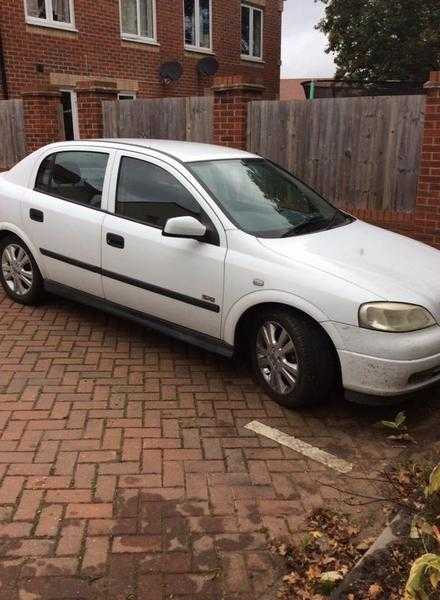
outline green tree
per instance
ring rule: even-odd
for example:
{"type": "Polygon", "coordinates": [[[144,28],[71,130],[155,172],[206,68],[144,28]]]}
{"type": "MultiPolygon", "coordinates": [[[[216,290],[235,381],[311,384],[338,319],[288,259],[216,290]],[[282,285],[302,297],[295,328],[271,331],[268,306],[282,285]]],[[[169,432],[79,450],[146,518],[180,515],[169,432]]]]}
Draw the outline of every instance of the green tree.
{"type": "Polygon", "coordinates": [[[426,81],[431,70],[440,70],[440,0],[318,0],[325,4],[325,15],[317,27],[329,38],[328,52],[334,52],[338,78],[347,78],[358,81],[411,80],[416,81],[426,81]]]}

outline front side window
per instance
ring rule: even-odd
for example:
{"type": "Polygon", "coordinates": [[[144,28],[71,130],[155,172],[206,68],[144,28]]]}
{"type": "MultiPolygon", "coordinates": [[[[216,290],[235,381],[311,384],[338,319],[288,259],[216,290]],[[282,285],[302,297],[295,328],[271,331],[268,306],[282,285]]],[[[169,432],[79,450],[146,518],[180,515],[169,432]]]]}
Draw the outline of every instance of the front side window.
{"type": "Polygon", "coordinates": [[[338,226],[347,222],[347,216],[331,205],[314,191],[285,171],[264,159],[232,159],[191,163],[190,168],[193,173],[211,193],[227,216],[242,230],[258,237],[275,238],[300,235],[338,226]]]}
{"type": "Polygon", "coordinates": [[[243,4],[241,8],[242,31],[241,36],[241,54],[243,58],[262,59],[263,33],[263,14],[262,10],[243,4]]]}
{"type": "Polygon", "coordinates": [[[185,47],[192,49],[210,50],[212,46],[211,41],[211,33],[212,13],[211,0],[184,0],[185,36],[185,47]]]}
{"type": "Polygon", "coordinates": [[[156,36],[155,15],[155,0],[120,0],[121,4],[121,29],[123,37],[138,39],[149,41],[155,41],[156,36]]]}
{"type": "Polygon", "coordinates": [[[102,193],[108,159],[108,154],[88,151],[66,151],[50,155],[43,160],[38,172],[35,185],[35,190],[62,199],[96,208],[101,208],[102,193]]]}
{"type": "Polygon", "coordinates": [[[181,216],[188,216],[201,217],[201,208],[189,191],[170,173],[157,165],[138,159],[127,157],[121,159],[116,197],[115,214],[158,228],[164,228],[166,221],[170,218],[181,216]]]}
{"type": "Polygon", "coordinates": [[[57,27],[70,28],[74,28],[73,11],[73,0],[26,0],[25,4],[26,8],[26,15],[27,21],[33,24],[47,25],[57,27]]]}

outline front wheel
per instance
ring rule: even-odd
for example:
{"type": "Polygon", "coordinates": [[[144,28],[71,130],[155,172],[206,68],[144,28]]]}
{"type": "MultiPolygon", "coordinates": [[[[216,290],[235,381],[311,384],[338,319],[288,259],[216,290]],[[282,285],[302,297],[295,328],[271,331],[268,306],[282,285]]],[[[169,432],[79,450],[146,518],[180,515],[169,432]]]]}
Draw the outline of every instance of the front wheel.
{"type": "Polygon", "coordinates": [[[311,319],[283,309],[265,311],[256,318],[250,339],[250,347],[253,370],[257,379],[269,396],[282,405],[289,408],[314,404],[328,400],[335,384],[337,370],[335,357],[330,342],[325,335],[311,319]]]}
{"type": "Polygon", "coordinates": [[[28,247],[17,237],[10,235],[1,240],[0,245],[0,281],[7,295],[16,302],[27,305],[35,304],[40,300],[43,290],[43,284],[41,275],[37,265],[28,247]]]}

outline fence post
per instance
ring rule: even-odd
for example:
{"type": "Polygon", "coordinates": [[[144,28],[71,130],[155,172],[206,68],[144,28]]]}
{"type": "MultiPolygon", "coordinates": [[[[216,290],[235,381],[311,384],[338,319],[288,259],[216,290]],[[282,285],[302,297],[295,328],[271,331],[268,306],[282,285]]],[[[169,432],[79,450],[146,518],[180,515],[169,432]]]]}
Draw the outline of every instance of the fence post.
{"type": "Polygon", "coordinates": [[[425,86],[427,96],[426,101],[425,121],[422,148],[422,156],[415,214],[416,229],[421,232],[418,238],[440,249],[440,71],[431,73],[430,80],[425,86]]]}
{"type": "Polygon", "coordinates": [[[117,100],[117,94],[118,92],[116,84],[107,82],[86,80],[78,83],[77,92],[78,111],[80,134],[81,139],[95,139],[103,137],[103,113],[102,102],[109,100],[117,100]]]}
{"type": "Polygon", "coordinates": [[[214,143],[225,146],[246,150],[247,142],[247,117],[248,103],[253,100],[260,100],[265,89],[261,82],[255,81],[251,81],[247,78],[243,76],[223,76],[215,78],[213,87],[214,95],[214,143]]]}

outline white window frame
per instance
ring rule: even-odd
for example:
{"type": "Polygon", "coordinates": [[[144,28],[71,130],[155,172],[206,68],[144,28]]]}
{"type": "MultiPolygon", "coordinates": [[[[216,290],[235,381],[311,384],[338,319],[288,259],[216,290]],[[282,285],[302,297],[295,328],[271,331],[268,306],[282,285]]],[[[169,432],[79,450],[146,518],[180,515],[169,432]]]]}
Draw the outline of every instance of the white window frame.
{"type": "Polygon", "coordinates": [[[40,26],[67,30],[76,31],[75,25],[74,4],[74,0],[69,0],[70,22],[55,21],[53,18],[53,4],[52,0],[44,0],[45,2],[46,18],[41,18],[30,16],[28,13],[27,0],[24,0],[25,17],[26,23],[40,26]]]}
{"type": "Polygon", "coordinates": [[[186,29],[185,6],[184,0],[183,1],[183,25],[184,45],[186,50],[209,54],[213,54],[213,23],[212,0],[209,0],[209,14],[210,18],[209,23],[209,48],[200,46],[200,0],[194,0],[194,8],[196,16],[195,25],[195,44],[193,45],[186,43],[186,29]]]}
{"type": "MultiPolygon", "coordinates": [[[[240,24],[242,17],[242,12],[243,8],[249,8],[249,20],[250,18],[249,28],[250,54],[245,54],[241,53],[241,58],[245,60],[257,62],[263,62],[263,54],[264,50],[263,46],[264,38],[264,9],[258,8],[246,3],[241,3],[240,24]],[[254,53],[254,12],[259,12],[261,15],[261,38],[260,42],[261,52],[261,56],[256,56],[254,53]]],[[[240,46],[241,44],[241,33],[240,35],[240,46]]]]}
{"type": "Polygon", "coordinates": [[[152,0],[153,24],[153,36],[152,38],[145,36],[140,35],[140,0],[136,0],[137,16],[137,22],[138,34],[127,33],[123,31],[122,8],[122,0],[119,0],[120,20],[120,24],[121,38],[128,41],[133,41],[150,44],[157,44],[157,23],[156,0],[152,0]]]}
{"type": "Polygon", "coordinates": [[[80,140],[80,135],[79,120],[78,109],[77,94],[75,90],[69,89],[60,89],[60,92],[66,93],[70,93],[72,111],[73,131],[74,136],[74,140],[80,140]]]}
{"type": "MultiPolygon", "coordinates": [[[[120,101],[122,96],[129,97],[130,97],[130,100],[136,100],[137,97],[137,93],[132,91],[120,91],[117,96],[118,100],[119,101],[120,101]]],[[[124,98],[123,100],[128,100],[128,98],[124,98]]]]}

